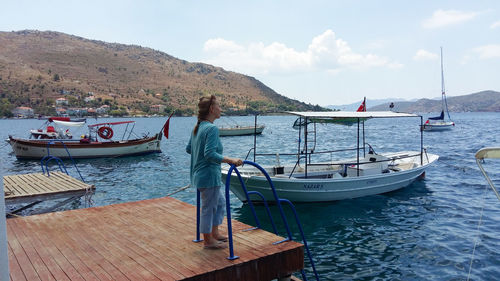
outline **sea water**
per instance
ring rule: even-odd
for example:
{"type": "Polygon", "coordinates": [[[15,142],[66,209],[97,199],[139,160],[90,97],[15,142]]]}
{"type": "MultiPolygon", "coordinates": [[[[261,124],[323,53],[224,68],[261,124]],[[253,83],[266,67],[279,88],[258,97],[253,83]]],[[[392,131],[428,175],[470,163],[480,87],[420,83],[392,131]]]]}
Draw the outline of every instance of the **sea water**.
{"type": "MultiPolygon", "coordinates": [[[[425,132],[423,142],[428,152],[440,155],[440,159],[427,169],[425,179],[395,192],[336,202],[295,204],[321,280],[467,280],[500,280],[500,202],[489,188],[475,162],[474,154],[478,149],[489,146],[500,146],[500,134],[497,127],[500,122],[500,113],[452,113],[456,125],[453,130],[442,132],[425,132]]],[[[163,139],[161,145],[162,153],[135,157],[76,160],[77,166],[85,181],[96,186],[96,193],[92,196],[93,207],[159,197],[170,193],[189,183],[189,155],[185,153],[185,146],[196,120],[192,117],[172,117],[170,124],[169,139],[163,139]]],[[[256,137],[258,153],[269,153],[273,156],[255,158],[256,162],[263,165],[275,165],[278,152],[280,164],[294,163],[297,159],[283,154],[296,152],[302,140],[292,126],[295,116],[259,116],[258,122],[266,125],[263,134],[256,137]]],[[[378,152],[418,150],[420,145],[419,118],[373,119],[365,123],[366,141],[378,152]]],[[[316,151],[356,147],[357,126],[317,125],[316,143],[312,133],[309,137],[308,146],[316,151]]],[[[41,172],[39,161],[22,161],[16,159],[8,143],[0,143],[1,175],[41,172]]],[[[222,137],[225,156],[253,159],[253,136],[222,137]]],[[[28,137],[28,130],[40,128],[44,121],[32,119],[4,120],[0,121],[0,137],[5,140],[9,136],[28,137]]],[[[139,135],[159,133],[167,118],[133,118],[137,122],[133,131],[139,135]]],[[[249,207],[231,195],[232,217],[248,224],[255,224],[249,207]]],[[[239,117],[223,117],[215,122],[223,127],[232,124],[247,125],[253,124],[254,116],[239,117]]],[[[487,160],[485,165],[496,186],[500,186],[500,161],[487,160]]],[[[191,188],[172,195],[178,199],[195,205],[196,192],[191,188]]],[[[314,156],[313,161],[329,161],[345,155],[323,154],[314,156]]],[[[262,206],[257,206],[257,212],[266,229],[272,231],[270,224],[264,222],[265,212],[262,206]]],[[[100,119],[87,119],[88,125],[98,122],[131,120],[127,119],[100,119]]],[[[71,176],[79,178],[76,168],[71,168],[71,161],[64,161],[71,176]]],[[[82,201],[60,209],[83,208],[86,204],[82,201]]],[[[117,126],[114,135],[120,137],[127,132],[117,126]]],[[[306,269],[309,279],[313,278],[308,260],[306,269]]],[[[82,130],[72,133],[76,138],[87,132],[82,130]]],[[[298,239],[298,227],[292,226],[294,237],[298,239]]],[[[275,205],[272,214],[279,218],[275,205]]],[[[292,220],[291,212],[287,210],[287,217],[292,220]]],[[[286,232],[281,228],[280,235],[285,236],[286,232]]]]}

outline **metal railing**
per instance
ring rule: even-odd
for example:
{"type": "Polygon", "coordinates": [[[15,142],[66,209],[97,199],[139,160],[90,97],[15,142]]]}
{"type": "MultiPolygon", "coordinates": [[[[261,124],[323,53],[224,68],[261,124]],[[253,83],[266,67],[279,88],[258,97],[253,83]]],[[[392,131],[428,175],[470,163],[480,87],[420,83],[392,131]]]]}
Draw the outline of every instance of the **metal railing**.
{"type": "Polygon", "coordinates": [[[60,172],[64,172],[69,175],[65,166],[63,162],[59,157],[53,156],[50,155],[50,146],[51,144],[55,144],[56,141],[62,144],[66,151],[73,164],[73,165],[77,171],[83,183],[85,181],[79,170],[66,145],[62,140],[55,140],[55,141],[51,141],[47,142],[47,155],[42,158],[41,161],[42,172],[44,175],[46,171],[47,172],[47,176],[50,176],[50,172],[48,168],[48,163],[53,160],[59,165],[60,172]],[[44,166],[45,164],[45,168],[44,170],[44,166]]]}
{"type": "MultiPolygon", "coordinates": [[[[254,191],[248,191],[237,168],[233,165],[231,165],[226,178],[225,193],[228,230],[229,250],[229,255],[227,259],[232,260],[240,258],[234,254],[234,248],[232,231],[231,214],[230,200],[229,187],[233,170],[237,175],[240,183],[245,193],[246,198],[249,205],[257,226],[244,230],[245,231],[249,231],[262,228],[256,213],[250,195],[258,195],[262,200],[266,209],[267,214],[270,220],[274,233],[278,235],[277,227],[271,215],[271,212],[268,204],[265,198],[260,192],[254,191]]],[[[265,176],[271,188],[274,198],[287,233],[287,237],[280,241],[275,242],[272,244],[278,244],[293,240],[292,234],[286,217],[281,203],[287,203],[292,211],[296,222],[313,271],[316,279],[319,280],[319,279],[311,253],[297,213],[293,204],[289,200],[279,198],[276,191],[273,183],[268,173],[259,165],[257,163],[246,160],[242,163],[251,165],[260,170],[265,176]]],[[[200,194],[197,190],[197,230],[195,242],[201,241],[199,229],[200,221],[200,194]]],[[[303,280],[307,281],[307,278],[303,269],[302,268],[301,273],[303,280]]]]}

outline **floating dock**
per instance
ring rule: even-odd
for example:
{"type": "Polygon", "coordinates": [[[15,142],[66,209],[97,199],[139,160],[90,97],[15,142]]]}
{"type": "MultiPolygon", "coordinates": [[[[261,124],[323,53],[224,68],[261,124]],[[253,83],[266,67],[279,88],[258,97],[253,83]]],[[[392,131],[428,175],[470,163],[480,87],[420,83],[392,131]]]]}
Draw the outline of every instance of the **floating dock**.
{"type": "MultiPolygon", "coordinates": [[[[196,207],[170,197],[97,207],[7,219],[8,249],[11,280],[169,280],[271,280],[284,277],[304,268],[304,249],[302,244],[292,241],[272,245],[283,238],[262,230],[243,231],[251,227],[233,219],[233,236],[235,255],[241,257],[235,260],[228,260],[229,250],[203,250],[203,242],[196,243],[192,241],[196,233],[196,207]]],[[[220,229],[224,231],[227,224],[223,224],[220,229]]]]}
{"type": "Polygon", "coordinates": [[[50,176],[43,173],[37,173],[13,175],[3,176],[5,202],[6,206],[13,205],[28,204],[21,208],[13,212],[22,210],[47,200],[50,200],[66,198],[66,200],[51,207],[45,209],[40,212],[49,212],[62,205],[77,199],[85,195],[90,194],[95,190],[95,185],[87,184],[68,175],[62,172],[51,172],[50,176]]]}

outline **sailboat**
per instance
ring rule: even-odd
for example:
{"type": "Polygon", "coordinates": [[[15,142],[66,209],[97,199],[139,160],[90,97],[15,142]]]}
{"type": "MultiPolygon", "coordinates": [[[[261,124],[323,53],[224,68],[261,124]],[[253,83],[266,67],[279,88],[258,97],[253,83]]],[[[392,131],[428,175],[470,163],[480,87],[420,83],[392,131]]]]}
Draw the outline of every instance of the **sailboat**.
{"type": "Polygon", "coordinates": [[[443,68],[443,63],[442,46],[441,48],[441,74],[442,94],[441,99],[442,110],[440,115],[436,117],[429,117],[422,127],[423,131],[439,131],[450,130],[456,125],[451,119],[448,109],[445,91],[444,75],[443,68]],[[445,110],[448,118],[449,119],[445,120],[445,110]]]}

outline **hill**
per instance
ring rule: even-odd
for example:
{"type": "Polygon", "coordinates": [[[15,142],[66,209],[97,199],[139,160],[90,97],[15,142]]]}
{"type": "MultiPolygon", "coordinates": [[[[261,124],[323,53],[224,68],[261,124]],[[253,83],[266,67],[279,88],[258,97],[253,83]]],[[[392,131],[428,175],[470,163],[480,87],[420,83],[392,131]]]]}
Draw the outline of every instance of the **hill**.
{"type": "Polygon", "coordinates": [[[180,114],[193,114],[196,110],[198,100],[202,95],[213,94],[217,95],[222,107],[233,113],[250,113],[254,111],[273,112],[283,110],[312,110],[321,108],[282,96],[256,79],[207,64],[188,62],[159,51],[144,47],[91,40],[58,32],[25,30],[16,32],[0,32],[0,115],[18,106],[28,106],[34,108],[37,114],[55,114],[54,104],[57,98],[66,97],[71,107],[98,107],[105,104],[118,112],[132,114],[150,113],[152,105],[162,105],[163,113],[174,111],[180,114]],[[92,95],[95,100],[85,102],[84,98],[92,95]]]}
{"type": "MultiPolygon", "coordinates": [[[[489,90],[490,91],[483,91],[467,95],[457,96],[448,96],[447,99],[448,108],[450,112],[500,112],[500,92],[493,91],[489,90]]],[[[420,99],[414,102],[406,101],[394,102],[394,110],[401,112],[441,112],[441,99],[420,99]]],[[[369,111],[380,111],[389,110],[389,102],[368,108],[369,111]]]]}

